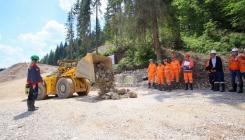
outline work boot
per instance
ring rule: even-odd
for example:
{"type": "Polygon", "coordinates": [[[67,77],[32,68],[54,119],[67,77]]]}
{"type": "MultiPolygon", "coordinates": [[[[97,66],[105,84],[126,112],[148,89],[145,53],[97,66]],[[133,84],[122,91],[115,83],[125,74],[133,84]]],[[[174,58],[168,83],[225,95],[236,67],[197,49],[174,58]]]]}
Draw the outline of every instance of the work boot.
{"type": "Polygon", "coordinates": [[[223,83],[221,83],[221,88],[220,92],[225,92],[225,84],[223,83]]]}
{"type": "Polygon", "coordinates": [[[184,89],[187,90],[188,90],[188,83],[185,83],[186,88],[184,89]]]}
{"type": "Polygon", "coordinates": [[[36,110],[40,107],[36,107],[35,104],[35,100],[33,100],[32,105],[32,107],[36,110]]]}
{"type": "Polygon", "coordinates": [[[239,91],[236,93],[243,93],[243,84],[239,84],[239,91]]]}
{"type": "Polygon", "coordinates": [[[167,92],[171,92],[172,90],[172,86],[170,85],[168,85],[168,89],[167,92]]]}
{"type": "Polygon", "coordinates": [[[32,100],[27,100],[27,103],[28,111],[34,111],[34,108],[32,106],[32,100]]]}
{"type": "Polygon", "coordinates": [[[158,84],[155,84],[154,88],[157,89],[158,89],[158,84]]]}
{"type": "Polygon", "coordinates": [[[162,91],[163,91],[163,87],[164,85],[163,84],[159,84],[159,90],[162,91]]]}
{"type": "Polygon", "coordinates": [[[167,87],[167,84],[164,84],[163,86],[163,90],[166,91],[167,87]]]}
{"type": "Polygon", "coordinates": [[[232,89],[228,90],[230,92],[236,92],[237,90],[237,84],[235,83],[236,84],[232,84],[232,89]]]}
{"type": "Polygon", "coordinates": [[[173,89],[177,88],[176,87],[175,85],[177,84],[173,81],[172,80],[171,87],[173,89]]]}
{"type": "Polygon", "coordinates": [[[191,82],[190,85],[190,90],[193,90],[193,86],[191,82]]]}
{"type": "Polygon", "coordinates": [[[220,88],[219,83],[215,83],[214,86],[215,84],[214,89],[214,91],[220,91],[220,88]]]}
{"type": "Polygon", "coordinates": [[[157,89],[156,88],[156,86],[154,82],[153,83],[153,88],[157,89]]]}
{"type": "Polygon", "coordinates": [[[213,85],[215,85],[213,81],[211,84],[211,89],[209,90],[215,90],[215,86],[213,85]]]}
{"type": "Polygon", "coordinates": [[[176,89],[177,89],[181,88],[178,86],[180,86],[178,81],[177,83],[176,81],[176,89]]]}
{"type": "Polygon", "coordinates": [[[148,82],[148,89],[151,88],[151,84],[152,83],[148,82]]]}

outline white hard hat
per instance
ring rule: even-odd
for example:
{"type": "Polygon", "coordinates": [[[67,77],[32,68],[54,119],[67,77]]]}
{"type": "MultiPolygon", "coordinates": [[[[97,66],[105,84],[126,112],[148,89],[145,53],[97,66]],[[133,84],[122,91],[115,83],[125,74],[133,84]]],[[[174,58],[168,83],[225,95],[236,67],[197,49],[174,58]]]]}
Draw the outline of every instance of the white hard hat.
{"type": "Polygon", "coordinates": [[[215,53],[216,55],[216,50],[211,50],[210,54],[211,53],[215,53]]]}
{"type": "Polygon", "coordinates": [[[234,51],[238,51],[238,49],[237,48],[233,48],[232,51],[233,52],[234,51]]]}

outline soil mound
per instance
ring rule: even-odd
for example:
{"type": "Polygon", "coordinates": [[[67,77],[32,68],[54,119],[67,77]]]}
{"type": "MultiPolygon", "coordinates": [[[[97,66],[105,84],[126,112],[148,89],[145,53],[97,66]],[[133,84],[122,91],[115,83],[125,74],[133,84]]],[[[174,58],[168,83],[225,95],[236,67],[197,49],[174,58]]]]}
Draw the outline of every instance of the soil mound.
{"type": "MultiPolygon", "coordinates": [[[[0,82],[4,82],[12,80],[17,79],[23,78],[27,76],[27,71],[28,63],[18,63],[16,64],[15,64],[0,72],[0,82]]],[[[57,70],[57,66],[53,66],[44,64],[38,64],[39,69],[40,67],[41,73],[41,74],[46,73],[50,73],[56,70],[57,70]]]]}

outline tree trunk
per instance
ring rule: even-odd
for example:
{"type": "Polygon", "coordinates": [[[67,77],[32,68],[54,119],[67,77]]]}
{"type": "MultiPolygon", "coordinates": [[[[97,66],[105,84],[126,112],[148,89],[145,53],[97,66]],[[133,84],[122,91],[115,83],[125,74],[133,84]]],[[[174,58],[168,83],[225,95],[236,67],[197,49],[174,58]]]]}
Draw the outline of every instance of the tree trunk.
{"type": "Polygon", "coordinates": [[[153,22],[153,33],[154,43],[155,49],[157,60],[161,60],[161,52],[159,40],[158,25],[157,21],[157,17],[155,9],[156,9],[155,6],[155,0],[152,0],[152,6],[153,4],[152,9],[153,9],[152,16],[153,20],[152,18],[153,22]]]}

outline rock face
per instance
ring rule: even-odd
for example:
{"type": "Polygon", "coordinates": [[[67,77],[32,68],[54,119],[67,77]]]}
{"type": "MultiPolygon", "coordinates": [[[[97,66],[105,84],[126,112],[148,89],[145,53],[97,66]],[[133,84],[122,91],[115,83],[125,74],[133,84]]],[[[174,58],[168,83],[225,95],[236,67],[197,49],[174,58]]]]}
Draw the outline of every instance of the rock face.
{"type": "Polygon", "coordinates": [[[109,99],[118,100],[122,98],[137,98],[137,93],[129,90],[130,89],[116,89],[115,86],[114,74],[102,63],[99,63],[94,65],[96,78],[96,83],[99,88],[99,89],[98,93],[101,98],[107,100],[109,99]]]}

